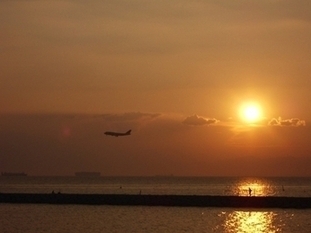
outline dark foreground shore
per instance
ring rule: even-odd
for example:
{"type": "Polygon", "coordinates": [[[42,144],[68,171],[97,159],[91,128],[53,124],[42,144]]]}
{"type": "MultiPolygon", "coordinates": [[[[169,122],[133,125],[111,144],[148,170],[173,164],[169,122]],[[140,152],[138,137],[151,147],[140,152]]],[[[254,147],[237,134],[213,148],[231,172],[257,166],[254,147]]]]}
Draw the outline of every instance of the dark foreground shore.
{"type": "Polygon", "coordinates": [[[126,205],[130,206],[134,205],[149,206],[168,206],[191,207],[223,207],[246,208],[297,208],[301,209],[306,208],[311,208],[311,198],[307,197],[275,197],[271,196],[259,197],[233,196],[213,196],[179,195],[138,195],[116,194],[48,194],[4,193],[0,193],[0,203],[39,204],[70,204],[93,205],[126,205]]]}

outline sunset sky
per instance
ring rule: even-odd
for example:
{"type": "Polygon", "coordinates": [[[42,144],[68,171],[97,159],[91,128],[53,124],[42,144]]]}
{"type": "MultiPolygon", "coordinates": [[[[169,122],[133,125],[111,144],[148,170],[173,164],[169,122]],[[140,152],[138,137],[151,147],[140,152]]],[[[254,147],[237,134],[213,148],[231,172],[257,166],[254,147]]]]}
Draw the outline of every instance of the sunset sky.
{"type": "Polygon", "coordinates": [[[311,3],[307,0],[196,0],[192,1],[180,0],[146,0],[116,1],[94,0],[25,1],[0,1],[0,171],[17,172],[26,172],[30,175],[72,175],[77,171],[98,171],[105,175],[144,175],[225,176],[238,175],[259,176],[311,176],[311,107],[310,79],[311,69],[311,3]],[[104,135],[105,131],[124,132],[132,128],[132,135],[118,138],[104,135]],[[252,113],[258,111],[253,120],[246,120],[246,105],[253,107],[252,113]]]}

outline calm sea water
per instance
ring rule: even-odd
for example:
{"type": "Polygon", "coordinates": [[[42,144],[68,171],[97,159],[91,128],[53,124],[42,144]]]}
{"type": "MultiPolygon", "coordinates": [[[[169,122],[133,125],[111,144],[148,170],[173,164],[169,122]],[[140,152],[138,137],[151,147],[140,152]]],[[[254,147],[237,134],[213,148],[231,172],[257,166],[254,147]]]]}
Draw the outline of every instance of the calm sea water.
{"type": "MultiPolygon", "coordinates": [[[[14,204],[0,204],[0,232],[27,232],[31,233],[38,232],[73,232],[77,233],[96,232],[228,232],[311,232],[311,209],[300,210],[292,209],[244,209],[222,208],[198,208],[180,207],[102,206],[72,205],[14,204]]],[[[137,193],[141,192],[145,194],[182,194],[205,195],[249,195],[248,188],[252,188],[252,195],[259,196],[271,195],[280,196],[311,196],[311,178],[249,178],[233,177],[229,178],[221,177],[104,177],[92,178],[70,177],[0,177],[0,192],[50,193],[51,191],[66,193],[137,193]]]]}

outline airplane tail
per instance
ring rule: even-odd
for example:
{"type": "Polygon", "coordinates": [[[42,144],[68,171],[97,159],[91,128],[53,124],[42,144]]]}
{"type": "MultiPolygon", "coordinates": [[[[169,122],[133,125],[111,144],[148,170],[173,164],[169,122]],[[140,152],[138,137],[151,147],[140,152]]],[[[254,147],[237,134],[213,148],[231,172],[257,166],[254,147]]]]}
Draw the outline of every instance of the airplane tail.
{"type": "Polygon", "coordinates": [[[131,134],[131,130],[130,130],[125,133],[125,134],[130,135],[131,134]]]}

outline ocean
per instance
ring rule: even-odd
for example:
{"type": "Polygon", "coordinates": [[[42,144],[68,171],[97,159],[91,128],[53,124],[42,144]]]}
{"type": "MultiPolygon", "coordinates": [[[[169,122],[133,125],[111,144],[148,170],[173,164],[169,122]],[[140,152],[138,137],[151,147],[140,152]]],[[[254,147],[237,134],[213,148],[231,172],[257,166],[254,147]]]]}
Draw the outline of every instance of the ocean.
{"type": "MultiPolygon", "coordinates": [[[[112,232],[217,232],[311,232],[311,209],[245,209],[223,208],[191,207],[112,206],[70,205],[30,204],[0,204],[0,232],[6,233],[25,232],[31,233],[38,232],[73,232],[77,233],[112,232]]],[[[68,193],[125,194],[136,194],[140,193],[147,194],[211,195],[268,196],[288,196],[311,197],[311,178],[304,178],[298,177],[294,178],[232,177],[185,177],[165,176],[143,177],[16,177],[2,177],[0,179],[0,193],[49,193],[53,192],[68,193]]]]}

